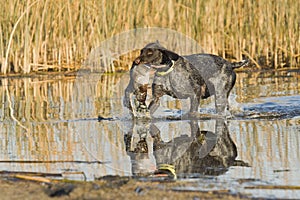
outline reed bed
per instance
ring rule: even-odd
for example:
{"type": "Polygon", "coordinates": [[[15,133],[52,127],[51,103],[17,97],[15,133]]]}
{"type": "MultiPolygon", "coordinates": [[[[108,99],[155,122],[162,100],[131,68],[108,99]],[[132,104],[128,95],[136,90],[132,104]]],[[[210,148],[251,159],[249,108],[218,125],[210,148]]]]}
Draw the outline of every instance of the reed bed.
{"type": "MultiPolygon", "coordinates": [[[[267,66],[276,68],[289,67],[295,67],[299,65],[300,47],[300,0],[280,0],[276,1],[262,0],[257,1],[243,0],[224,0],[200,1],[170,0],[166,1],[154,0],[139,1],[135,0],[120,1],[92,0],[87,1],[81,0],[30,0],[26,1],[12,0],[2,0],[0,3],[2,10],[0,14],[0,53],[1,73],[6,74],[10,72],[23,73],[28,73],[36,71],[70,71],[77,70],[93,48],[97,47],[101,42],[119,33],[137,28],[150,27],[157,27],[168,28],[184,34],[196,40],[206,52],[217,54],[229,59],[240,59],[244,56],[250,57],[255,64],[259,67],[267,66]]],[[[109,72],[118,71],[118,66],[107,68],[109,72]]]]}

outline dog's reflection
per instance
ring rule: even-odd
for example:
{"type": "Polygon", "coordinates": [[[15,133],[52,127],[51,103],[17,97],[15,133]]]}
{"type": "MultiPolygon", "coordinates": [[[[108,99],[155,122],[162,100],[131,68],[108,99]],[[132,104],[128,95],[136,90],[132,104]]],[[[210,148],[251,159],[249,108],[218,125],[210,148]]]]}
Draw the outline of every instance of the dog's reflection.
{"type": "Polygon", "coordinates": [[[124,139],[126,147],[126,152],[130,157],[132,165],[132,171],[133,175],[144,174],[152,172],[156,169],[156,160],[154,156],[154,153],[156,149],[158,144],[162,143],[160,136],[160,132],[158,128],[152,123],[150,119],[145,119],[141,120],[134,120],[131,128],[129,132],[125,134],[124,139]]]}
{"type": "Polygon", "coordinates": [[[176,174],[197,173],[208,175],[219,175],[225,173],[230,166],[247,166],[247,164],[242,161],[236,160],[237,154],[237,149],[235,144],[231,138],[226,124],[224,120],[220,119],[215,119],[215,131],[210,131],[200,130],[199,123],[197,120],[193,120],[189,121],[190,130],[184,129],[191,132],[188,134],[184,134],[173,139],[171,141],[165,142],[161,139],[161,133],[165,130],[161,130],[150,120],[134,120],[131,129],[124,137],[126,148],[126,153],[130,156],[132,165],[132,171],[133,175],[140,175],[154,172],[159,165],[164,164],[169,164],[175,166],[176,174]]]}

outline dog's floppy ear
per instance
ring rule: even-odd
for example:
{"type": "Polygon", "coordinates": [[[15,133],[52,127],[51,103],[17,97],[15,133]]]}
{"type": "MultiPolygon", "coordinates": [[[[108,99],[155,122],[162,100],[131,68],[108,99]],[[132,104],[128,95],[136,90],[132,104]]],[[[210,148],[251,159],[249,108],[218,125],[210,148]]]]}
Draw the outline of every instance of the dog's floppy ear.
{"type": "Polygon", "coordinates": [[[180,56],[174,52],[168,50],[162,49],[159,50],[165,55],[172,60],[177,61],[180,56]]]}

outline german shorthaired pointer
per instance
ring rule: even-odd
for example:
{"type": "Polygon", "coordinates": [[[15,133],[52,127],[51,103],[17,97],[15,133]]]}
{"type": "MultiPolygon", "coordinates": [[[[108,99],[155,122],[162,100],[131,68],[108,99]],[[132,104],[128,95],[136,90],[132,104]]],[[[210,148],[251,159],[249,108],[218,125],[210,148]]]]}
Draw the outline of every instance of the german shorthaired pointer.
{"type": "Polygon", "coordinates": [[[218,56],[210,54],[196,54],[184,56],[181,56],[174,52],[168,50],[158,43],[150,43],[141,50],[140,56],[133,61],[137,65],[145,64],[150,66],[156,70],[152,86],[152,100],[149,106],[150,112],[152,114],[156,111],[160,104],[160,97],[167,95],[180,99],[190,98],[191,103],[190,112],[194,113],[198,111],[200,100],[215,95],[215,105],[217,113],[224,116],[227,106],[228,108],[228,96],[236,81],[236,75],[233,69],[248,65],[249,61],[247,60],[232,63],[218,56]]]}

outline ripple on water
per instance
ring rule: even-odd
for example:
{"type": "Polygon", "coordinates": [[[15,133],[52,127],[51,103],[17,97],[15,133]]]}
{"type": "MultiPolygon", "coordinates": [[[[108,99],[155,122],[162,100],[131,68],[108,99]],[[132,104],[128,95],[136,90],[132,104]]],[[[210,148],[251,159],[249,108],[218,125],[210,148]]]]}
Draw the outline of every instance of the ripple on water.
{"type": "Polygon", "coordinates": [[[254,103],[250,103],[242,104],[242,106],[244,110],[243,117],[252,119],[257,118],[262,118],[262,119],[266,118],[270,119],[275,118],[273,119],[282,118],[293,118],[299,116],[300,116],[300,95],[295,95],[297,96],[292,96],[270,97],[266,97],[254,99],[254,103]]]}

